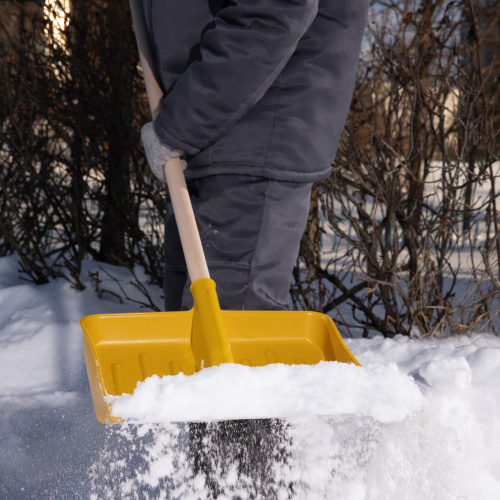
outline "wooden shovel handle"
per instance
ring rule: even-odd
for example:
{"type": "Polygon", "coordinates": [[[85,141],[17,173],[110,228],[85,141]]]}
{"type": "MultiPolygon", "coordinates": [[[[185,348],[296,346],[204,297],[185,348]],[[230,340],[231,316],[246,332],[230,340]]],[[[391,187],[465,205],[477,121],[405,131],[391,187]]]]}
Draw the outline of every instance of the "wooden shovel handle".
{"type": "MultiPolygon", "coordinates": [[[[192,282],[200,278],[210,278],[208,269],[191,202],[187,188],[183,171],[179,158],[172,158],[166,162],[164,168],[169,192],[185,258],[189,275],[192,282]]],[[[130,5],[139,53],[150,108],[153,119],[158,115],[163,94],[157,74],[154,54],[150,45],[147,28],[142,7],[141,0],[130,0],[130,5]]]]}
{"type": "Polygon", "coordinates": [[[192,282],[200,278],[210,278],[209,272],[204,253],[195,218],[182,167],[179,158],[172,158],[166,162],[164,168],[175,217],[179,233],[189,275],[192,282]]]}

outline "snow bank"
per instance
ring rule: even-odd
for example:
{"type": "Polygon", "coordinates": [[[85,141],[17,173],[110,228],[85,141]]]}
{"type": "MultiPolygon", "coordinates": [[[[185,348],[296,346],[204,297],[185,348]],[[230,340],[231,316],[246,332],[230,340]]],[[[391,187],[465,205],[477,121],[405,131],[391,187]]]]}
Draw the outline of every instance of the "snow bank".
{"type": "Polygon", "coordinates": [[[293,365],[275,364],[259,367],[251,367],[235,364],[227,364],[202,370],[192,376],[178,375],[161,377],[153,376],[140,383],[132,395],[112,396],[108,398],[112,406],[112,413],[126,421],[143,422],[157,422],[240,419],[247,418],[298,417],[352,414],[371,417],[383,423],[403,420],[411,412],[422,408],[423,398],[412,378],[399,372],[395,364],[369,366],[362,368],[352,364],[332,362],[322,362],[315,365],[293,365]]]}
{"type": "Polygon", "coordinates": [[[418,341],[399,336],[394,339],[350,340],[348,345],[361,362],[386,363],[389,358],[396,362],[400,370],[415,377],[427,401],[425,411],[414,415],[391,430],[377,452],[378,460],[385,464],[384,469],[372,471],[379,476],[363,481],[364,485],[375,484],[379,488],[385,483],[387,488],[379,490],[379,496],[367,494],[363,498],[447,498],[497,500],[500,496],[500,361],[500,338],[485,333],[457,338],[418,341]]]}

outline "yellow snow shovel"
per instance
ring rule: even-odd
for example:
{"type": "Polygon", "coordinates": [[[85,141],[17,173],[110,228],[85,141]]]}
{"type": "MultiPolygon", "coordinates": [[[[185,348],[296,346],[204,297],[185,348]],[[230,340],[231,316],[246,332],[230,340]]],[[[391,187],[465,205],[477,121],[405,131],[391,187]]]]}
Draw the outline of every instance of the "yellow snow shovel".
{"type": "MultiPolygon", "coordinates": [[[[191,375],[203,368],[234,362],[251,366],[260,366],[272,363],[299,364],[315,364],[321,361],[334,361],[359,364],[345,344],[331,318],[323,314],[312,312],[282,311],[220,311],[214,280],[210,277],[179,158],[165,163],[165,173],[188,270],[192,282],[191,289],[195,305],[191,311],[155,313],[106,314],[86,316],[80,321],[83,330],[84,352],[93,401],[98,420],[103,423],[116,423],[122,421],[111,414],[111,407],[106,400],[107,396],[132,393],[139,382],[154,374],[160,376],[182,374],[191,375]]],[[[148,97],[153,117],[157,114],[162,95],[154,70],[154,60],[149,44],[140,0],[130,0],[131,7],[148,97]]]]}

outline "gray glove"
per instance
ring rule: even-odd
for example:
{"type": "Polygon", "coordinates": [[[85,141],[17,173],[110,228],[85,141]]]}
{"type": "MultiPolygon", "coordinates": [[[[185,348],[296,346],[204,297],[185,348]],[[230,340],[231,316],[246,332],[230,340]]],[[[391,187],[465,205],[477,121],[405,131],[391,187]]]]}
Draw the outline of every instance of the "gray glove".
{"type": "MultiPolygon", "coordinates": [[[[149,166],[153,174],[162,182],[166,182],[164,171],[164,165],[167,160],[175,157],[179,157],[185,153],[182,151],[173,149],[160,141],[154,129],[153,122],[148,122],[141,128],[141,137],[145,151],[149,166]]],[[[184,170],[186,167],[186,161],[181,159],[181,164],[184,170]]]]}

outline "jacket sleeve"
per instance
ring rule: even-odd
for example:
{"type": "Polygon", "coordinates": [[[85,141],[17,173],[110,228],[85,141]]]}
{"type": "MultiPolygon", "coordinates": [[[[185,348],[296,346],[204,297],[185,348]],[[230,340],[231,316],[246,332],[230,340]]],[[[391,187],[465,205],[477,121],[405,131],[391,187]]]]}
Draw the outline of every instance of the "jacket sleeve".
{"type": "Polygon", "coordinates": [[[213,27],[201,35],[200,58],[189,65],[162,102],[159,115],[155,121],[155,129],[161,141],[173,148],[182,150],[192,155],[209,146],[219,138],[261,98],[277,77],[295,50],[298,43],[317,14],[318,0],[233,0],[216,15],[213,27]]]}

